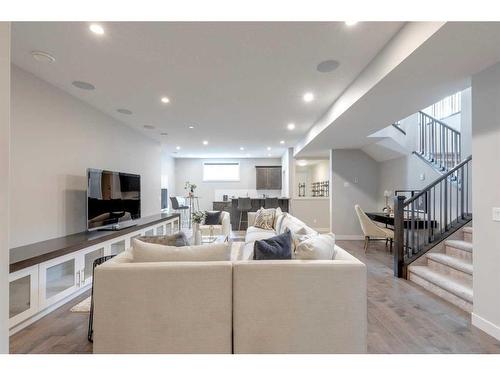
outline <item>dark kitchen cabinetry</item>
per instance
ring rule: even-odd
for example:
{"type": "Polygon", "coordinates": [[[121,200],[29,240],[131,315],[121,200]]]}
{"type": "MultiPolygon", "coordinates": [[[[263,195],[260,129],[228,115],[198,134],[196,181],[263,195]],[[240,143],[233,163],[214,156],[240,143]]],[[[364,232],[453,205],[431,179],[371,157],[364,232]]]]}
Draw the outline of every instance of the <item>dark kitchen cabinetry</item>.
{"type": "Polygon", "coordinates": [[[256,190],[280,190],[282,187],[282,170],[281,166],[256,166],[256,190]]]}

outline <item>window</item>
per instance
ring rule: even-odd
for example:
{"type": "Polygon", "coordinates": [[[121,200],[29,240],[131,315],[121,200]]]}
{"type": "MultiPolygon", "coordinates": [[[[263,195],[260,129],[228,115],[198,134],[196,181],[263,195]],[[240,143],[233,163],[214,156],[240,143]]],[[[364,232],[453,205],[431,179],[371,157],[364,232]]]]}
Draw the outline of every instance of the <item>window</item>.
{"type": "Polygon", "coordinates": [[[240,164],[236,162],[230,163],[217,163],[207,162],[203,164],[203,180],[208,182],[213,181],[240,181],[240,164]]]}

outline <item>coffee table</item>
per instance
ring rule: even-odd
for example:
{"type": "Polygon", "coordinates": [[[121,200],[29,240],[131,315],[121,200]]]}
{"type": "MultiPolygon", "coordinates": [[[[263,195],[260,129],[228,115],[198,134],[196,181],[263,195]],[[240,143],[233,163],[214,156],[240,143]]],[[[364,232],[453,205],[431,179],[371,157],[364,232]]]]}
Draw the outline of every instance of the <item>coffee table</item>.
{"type": "Polygon", "coordinates": [[[209,236],[202,236],[201,241],[202,246],[204,244],[221,243],[228,242],[228,236],[226,235],[215,235],[211,237],[209,236]]]}

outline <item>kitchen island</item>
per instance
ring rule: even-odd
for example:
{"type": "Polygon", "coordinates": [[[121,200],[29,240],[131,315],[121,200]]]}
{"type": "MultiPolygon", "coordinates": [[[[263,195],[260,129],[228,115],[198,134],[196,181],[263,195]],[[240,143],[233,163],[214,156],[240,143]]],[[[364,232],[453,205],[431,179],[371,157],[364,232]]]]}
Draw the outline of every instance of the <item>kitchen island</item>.
{"type": "MultiPolygon", "coordinates": [[[[233,198],[227,201],[213,201],[213,209],[219,211],[226,211],[230,213],[232,230],[238,230],[239,223],[240,213],[237,208],[238,204],[238,198],[233,198]]],[[[265,205],[265,198],[251,198],[251,202],[252,208],[250,212],[255,212],[259,209],[265,205]]],[[[278,204],[283,212],[289,212],[289,198],[280,197],[278,200],[278,204]]],[[[246,230],[248,221],[246,212],[243,212],[241,230],[246,230]]]]}

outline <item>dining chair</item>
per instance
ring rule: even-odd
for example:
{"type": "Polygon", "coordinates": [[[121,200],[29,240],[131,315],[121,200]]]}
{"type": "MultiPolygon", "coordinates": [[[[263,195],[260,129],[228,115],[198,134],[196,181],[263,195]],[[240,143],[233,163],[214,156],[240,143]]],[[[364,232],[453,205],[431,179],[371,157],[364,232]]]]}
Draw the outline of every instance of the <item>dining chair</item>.
{"type": "Polygon", "coordinates": [[[379,240],[381,239],[386,241],[386,247],[388,242],[390,242],[390,252],[392,252],[392,248],[394,236],[394,231],[388,228],[384,228],[379,226],[373,221],[369,218],[359,205],[355,205],[355,210],[359,220],[361,228],[364,234],[365,239],[364,248],[365,252],[367,251],[369,242],[371,240],[379,240]]]}

